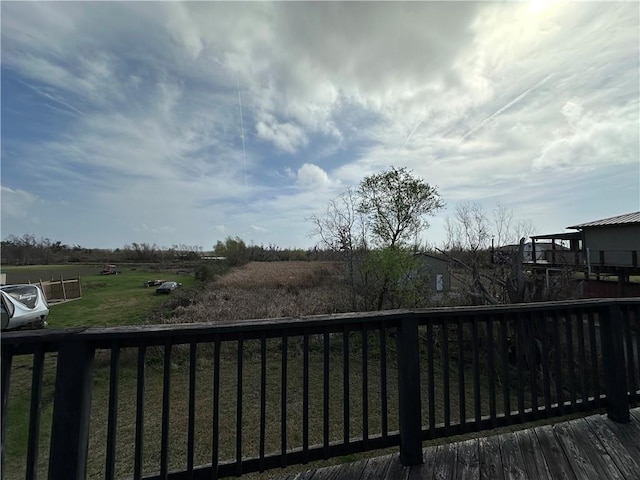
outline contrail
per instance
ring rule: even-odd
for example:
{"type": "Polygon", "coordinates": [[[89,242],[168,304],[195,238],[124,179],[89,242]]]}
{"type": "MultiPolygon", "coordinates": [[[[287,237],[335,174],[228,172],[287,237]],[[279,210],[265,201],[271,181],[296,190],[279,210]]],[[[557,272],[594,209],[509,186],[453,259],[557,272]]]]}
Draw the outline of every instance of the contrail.
{"type": "Polygon", "coordinates": [[[248,185],[246,163],[245,140],[244,135],[242,106],[240,90],[239,80],[237,76],[237,83],[238,95],[240,118],[240,128],[242,144],[243,161],[243,165],[245,186],[245,195],[248,195],[248,185]]]}
{"type": "MultiPolygon", "coordinates": [[[[49,93],[42,90],[26,82],[19,80],[20,82],[28,87],[37,93],[43,96],[53,102],[55,102],[73,111],[74,112],[84,116],[85,113],[72,105],[64,101],[57,98],[49,93]]],[[[67,111],[68,114],[72,112],[67,111]]]]}
{"type": "Polygon", "coordinates": [[[552,73],[546,77],[533,86],[529,88],[515,98],[511,101],[499,109],[491,115],[483,120],[480,124],[470,130],[462,136],[462,139],[465,139],[481,128],[493,119],[504,112],[508,109],[522,100],[532,91],[538,88],[548,81],[554,74],[552,73]]]}
{"type": "Polygon", "coordinates": [[[403,142],[398,148],[395,153],[398,153],[401,149],[405,147],[405,146],[408,142],[413,136],[420,126],[424,123],[424,119],[421,119],[415,126],[403,142]]]}

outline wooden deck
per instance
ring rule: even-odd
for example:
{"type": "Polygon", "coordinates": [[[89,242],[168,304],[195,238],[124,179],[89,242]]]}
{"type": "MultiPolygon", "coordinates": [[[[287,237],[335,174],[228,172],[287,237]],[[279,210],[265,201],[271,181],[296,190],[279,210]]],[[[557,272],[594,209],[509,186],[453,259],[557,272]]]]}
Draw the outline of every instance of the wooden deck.
{"type": "Polygon", "coordinates": [[[640,408],[631,409],[631,423],[619,424],[607,419],[606,415],[595,415],[556,424],[536,427],[524,430],[425,448],[422,464],[414,467],[402,467],[397,454],[288,475],[280,480],[359,480],[471,479],[640,479],[640,408]]]}

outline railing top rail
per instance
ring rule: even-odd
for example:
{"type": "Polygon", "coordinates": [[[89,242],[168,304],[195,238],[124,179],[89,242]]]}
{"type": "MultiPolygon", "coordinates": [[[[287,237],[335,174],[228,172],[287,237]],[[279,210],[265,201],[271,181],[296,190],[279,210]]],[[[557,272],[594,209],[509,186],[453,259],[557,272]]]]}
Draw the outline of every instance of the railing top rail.
{"type": "Polygon", "coordinates": [[[236,334],[259,336],[263,331],[279,336],[283,330],[292,331],[307,329],[320,330],[326,328],[332,331],[341,331],[346,326],[355,329],[366,323],[386,321],[391,324],[412,314],[411,310],[390,310],[377,312],[364,312],[296,317],[287,317],[233,321],[168,324],[157,324],[130,326],[74,328],[73,329],[16,331],[2,334],[2,347],[16,346],[21,351],[29,351],[28,345],[46,343],[53,347],[63,340],[74,340],[99,344],[104,346],[116,342],[126,345],[147,344],[162,344],[169,340],[174,344],[195,341],[210,341],[212,337],[236,334]]]}
{"type": "Polygon", "coordinates": [[[344,326],[357,328],[363,324],[375,324],[384,321],[390,326],[404,318],[412,317],[424,320],[429,318],[486,316],[494,314],[498,315],[561,310],[602,308],[611,305],[640,305],[640,297],[632,298],[609,298],[499,305],[429,308],[425,309],[378,311],[295,317],[289,317],[222,322],[167,324],[128,326],[57,329],[8,332],[2,334],[2,347],[18,346],[20,351],[30,350],[28,344],[49,344],[51,350],[55,350],[58,343],[65,340],[75,340],[105,345],[115,342],[134,345],[140,343],[161,344],[168,340],[172,343],[184,343],[192,341],[206,341],[207,337],[242,333],[247,334],[263,332],[276,332],[326,328],[335,331],[344,326]]]}
{"type": "Polygon", "coordinates": [[[515,313],[523,311],[530,311],[553,310],[579,308],[597,308],[613,304],[640,304],[640,297],[631,297],[627,298],[598,298],[527,303],[509,304],[469,306],[449,307],[438,307],[434,308],[410,310],[409,312],[423,314],[452,315],[456,316],[478,314],[503,313],[515,313]]]}

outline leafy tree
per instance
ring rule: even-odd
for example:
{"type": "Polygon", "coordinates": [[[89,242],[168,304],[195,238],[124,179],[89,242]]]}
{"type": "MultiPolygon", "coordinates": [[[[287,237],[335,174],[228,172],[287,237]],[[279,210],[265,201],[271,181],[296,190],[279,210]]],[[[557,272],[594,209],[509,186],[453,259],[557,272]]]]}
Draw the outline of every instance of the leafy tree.
{"type": "Polygon", "coordinates": [[[399,277],[407,273],[412,266],[412,262],[398,262],[399,252],[395,251],[408,247],[429,224],[425,218],[444,206],[436,187],[431,186],[422,179],[414,176],[409,169],[392,167],[389,170],[365,177],[361,182],[359,190],[360,198],[359,211],[367,217],[373,243],[382,250],[383,255],[370,258],[375,270],[383,276],[378,289],[376,309],[382,309],[391,292],[398,287],[399,277]]]}
{"type": "Polygon", "coordinates": [[[217,256],[226,257],[227,263],[231,266],[235,266],[245,264],[249,259],[249,251],[244,241],[238,237],[227,237],[224,242],[218,241],[214,247],[214,251],[217,256]]]}
{"type": "Polygon", "coordinates": [[[418,307],[430,292],[427,279],[417,255],[411,249],[394,247],[388,247],[369,251],[364,258],[363,266],[367,279],[367,290],[362,293],[367,309],[372,308],[380,309],[385,308],[418,307]]]}
{"type": "Polygon", "coordinates": [[[387,171],[366,177],[362,180],[359,188],[360,200],[359,211],[368,217],[373,238],[377,246],[386,247],[406,246],[415,239],[418,234],[429,226],[424,217],[433,213],[444,206],[436,188],[430,185],[420,178],[414,177],[412,173],[404,167],[400,168],[392,167],[387,171]]]}
{"type": "Polygon", "coordinates": [[[322,246],[341,253],[344,260],[352,290],[352,303],[355,310],[356,295],[363,299],[365,308],[398,307],[407,297],[403,293],[414,280],[409,273],[417,268],[410,247],[422,231],[429,226],[425,218],[444,206],[436,188],[415,176],[408,169],[392,167],[386,171],[365,177],[357,189],[349,189],[330,202],[323,214],[309,217],[314,226],[312,234],[319,237],[322,246]]]}

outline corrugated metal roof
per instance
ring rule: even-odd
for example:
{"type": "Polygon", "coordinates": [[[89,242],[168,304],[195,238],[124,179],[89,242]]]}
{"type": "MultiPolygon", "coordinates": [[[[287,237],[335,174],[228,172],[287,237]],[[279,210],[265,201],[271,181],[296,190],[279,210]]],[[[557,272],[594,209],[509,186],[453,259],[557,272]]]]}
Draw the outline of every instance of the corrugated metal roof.
{"type": "Polygon", "coordinates": [[[573,229],[581,229],[591,227],[607,226],[612,225],[631,224],[640,223],[640,210],[639,212],[635,212],[617,216],[594,221],[572,226],[566,227],[573,229]]]}

